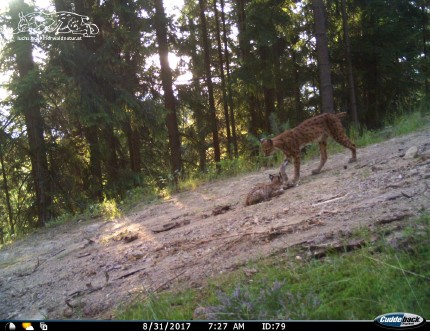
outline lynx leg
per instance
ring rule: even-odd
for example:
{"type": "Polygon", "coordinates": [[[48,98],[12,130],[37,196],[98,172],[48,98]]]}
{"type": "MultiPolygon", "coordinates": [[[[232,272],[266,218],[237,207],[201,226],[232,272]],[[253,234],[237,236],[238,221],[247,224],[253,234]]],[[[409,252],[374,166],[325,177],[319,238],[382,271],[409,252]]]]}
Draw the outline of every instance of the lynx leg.
{"type": "Polygon", "coordinates": [[[280,171],[281,173],[285,173],[286,166],[289,164],[289,160],[287,159],[286,158],[282,164],[281,163],[280,171]]]}
{"type": "Polygon", "coordinates": [[[355,162],[357,160],[356,155],[356,148],[355,144],[353,144],[343,130],[342,128],[342,130],[337,133],[338,134],[333,135],[334,140],[345,147],[351,150],[352,154],[352,156],[349,160],[349,163],[355,162]]]}
{"type": "Polygon", "coordinates": [[[350,141],[348,137],[346,137],[348,142],[350,146],[351,147],[347,147],[351,150],[352,154],[352,156],[349,160],[349,163],[352,163],[357,161],[356,152],[356,148],[355,144],[354,144],[350,141]]]}
{"type": "Polygon", "coordinates": [[[349,161],[349,163],[355,162],[357,160],[356,155],[356,148],[355,144],[352,143],[346,134],[344,129],[339,118],[336,119],[336,120],[331,123],[328,127],[330,134],[336,142],[337,142],[343,146],[351,150],[352,156],[349,161]]]}
{"type": "Polygon", "coordinates": [[[275,197],[276,197],[283,194],[285,191],[282,189],[278,189],[280,190],[276,190],[272,192],[271,191],[270,198],[275,197]]]}
{"type": "Polygon", "coordinates": [[[280,168],[280,173],[282,180],[283,188],[287,188],[288,186],[288,177],[286,173],[286,166],[288,165],[289,161],[288,159],[285,159],[280,168]]]}
{"type": "Polygon", "coordinates": [[[296,156],[293,157],[294,161],[294,176],[292,180],[292,181],[287,184],[287,188],[293,187],[296,186],[299,180],[300,176],[300,152],[298,152],[296,156]]]}
{"type": "Polygon", "coordinates": [[[351,163],[356,162],[357,158],[356,157],[356,148],[355,144],[352,143],[346,135],[346,134],[343,133],[343,142],[338,142],[341,144],[347,148],[348,148],[351,150],[352,156],[349,160],[348,162],[351,163]]]}
{"type": "Polygon", "coordinates": [[[315,174],[319,174],[321,170],[325,164],[327,160],[327,138],[328,138],[327,134],[323,134],[319,140],[320,156],[320,163],[317,169],[312,170],[312,174],[315,175],[315,174]]]}

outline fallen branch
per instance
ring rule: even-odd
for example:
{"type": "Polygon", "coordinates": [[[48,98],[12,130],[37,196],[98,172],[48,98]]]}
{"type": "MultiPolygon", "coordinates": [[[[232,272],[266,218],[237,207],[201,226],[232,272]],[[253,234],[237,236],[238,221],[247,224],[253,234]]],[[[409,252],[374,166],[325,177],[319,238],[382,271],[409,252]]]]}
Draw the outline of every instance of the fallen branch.
{"type": "Polygon", "coordinates": [[[158,233],[168,231],[172,229],[178,228],[182,226],[190,224],[190,220],[186,219],[185,220],[178,222],[173,222],[165,224],[160,228],[158,229],[152,229],[150,230],[154,233],[158,233]]]}
{"type": "Polygon", "coordinates": [[[321,258],[327,255],[327,252],[331,251],[340,252],[347,252],[361,248],[364,244],[364,240],[358,240],[350,242],[349,243],[345,245],[345,244],[338,243],[326,245],[311,245],[307,247],[309,250],[314,251],[312,255],[312,257],[321,258]]]}
{"type": "Polygon", "coordinates": [[[364,163],[364,164],[359,165],[361,164],[359,164],[354,167],[356,169],[360,169],[365,167],[368,166],[368,163],[364,163]]]}
{"type": "Polygon", "coordinates": [[[379,219],[374,223],[379,224],[387,224],[395,221],[399,221],[402,220],[407,217],[412,216],[412,214],[410,213],[397,213],[393,214],[387,215],[379,219]]]}
{"type": "Polygon", "coordinates": [[[39,258],[37,258],[37,263],[34,268],[32,272],[33,273],[37,270],[40,264],[39,258]]]}
{"type": "Polygon", "coordinates": [[[130,236],[126,236],[122,239],[127,243],[129,243],[133,241],[138,239],[138,234],[135,234],[130,236]]]}
{"type": "Polygon", "coordinates": [[[91,255],[91,253],[83,253],[85,254],[78,255],[77,258],[81,258],[91,255]]]}
{"type": "Polygon", "coordinates": [[[305,220],[295,224],[289,225],[284,225],[274,228],[269,229],[265,231],[253,232],[244,232],[231,234],[222,236],[212,237],[205,239],[193,242],[188,242],[185,244],[181,245],[182,241],[177,242],[170,247],[191,247],[208,243],[216,240],[220,240],[237,237],[254,236],[260,236],[267,237],[271,240],[282,234],[288,234],[296,232],[298,230],[307,230],[309,227],[319,225],[324,225],[324,223],[319,221],[305,220]]]}
{"type": "Polygon", "coordinates": [[[65,302],[68,307],[72,309],[73,312],[74,309],[74,305],[73,307],[70,303],[70,298],[67,298],[66,300],[65,298],[65,302]]]}
{"type": "Polygon", "coordinates": [[[65,251],[65,249],[61,249],[61,250],[53,254],[51,257],[54,257],[64,251],[65,251]]]}
{"type": "Polygon", "coordinates": [[[342,199],[346,198],[348,194],[347,194],[343,196],[338,196],[324,201],[313,204],[312,205],[313,207],[329,203],[342,199]]]}
{"type": "Polygon", "coordinates": [[[82,306],[82,302],[75,302],[75,304],[72,303],[71,300],[76,297],[82,296],[83,295],[92,293],[100,290],[104,288],[102,286],[98,287],[94,287],[87,285],[88,288],[84,290],[79,290],[74,292],[70,294],[68,298],[65,299],[65,304],[70,308],[72,313],[74,312],[74,309],[79,307],[82,306]]]}
{"type": "Polygon", "coordinates": [[[147,268],[141,268],[136,270],[135,270],[125,274],[115,279],[116,280],[122,279],[126,278],[143,270],[147,268]]]}
{"type": "MultiPolygon", "coordinates": [[[[87,294],[91,294],[92,293],[100,290],[104,288],[102,286],[98,287],[94,287],[90,286],[87,289],[83,290],[79,290],[74,292],[70,294],[68,299],[66,299],[66,303],[67,305],[67,301],[71,299],[72,298],[80,296],[87,294]]],[[[68,306],[72,308],[72,306],[68,305],[68,306]]]]}
{"type": "Polygon", "coordinates": [[[212,215],[215,216],[221,214],[223,214],[232,209],[231,207],[233,206],[229,205],[220,205],[222,206],[218,206],[212,211],[212,215]]]}

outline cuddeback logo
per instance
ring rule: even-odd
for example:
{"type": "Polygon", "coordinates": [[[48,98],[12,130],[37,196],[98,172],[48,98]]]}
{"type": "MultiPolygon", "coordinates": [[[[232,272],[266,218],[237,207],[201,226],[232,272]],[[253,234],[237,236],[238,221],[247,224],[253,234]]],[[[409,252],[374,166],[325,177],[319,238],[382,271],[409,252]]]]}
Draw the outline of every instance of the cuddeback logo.
{"type": "Polygon", "coordinates": [[[425,324],[426,320],[422,317],[418,315],[407,313],[403,313],[399,312],[397,313],[392,313],[381,315],[375,318],[374,322],[380,326],[388,328],[409,328],[418,327],[425,324]]]}

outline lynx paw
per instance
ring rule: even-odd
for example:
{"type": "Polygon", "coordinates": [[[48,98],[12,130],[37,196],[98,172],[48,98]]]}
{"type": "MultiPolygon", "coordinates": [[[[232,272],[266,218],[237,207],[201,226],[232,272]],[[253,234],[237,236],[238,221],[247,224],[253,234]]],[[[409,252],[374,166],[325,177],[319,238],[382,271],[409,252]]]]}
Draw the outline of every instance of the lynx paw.
{"type": "Polygon", "coordinates": [[[312,171],[312,175],[315,175],[320,173],[322,171],[319,169],[315,169],[313,170],[312,171]]]}
{"type": "Polygon", "coordinates": [[[286,184],[284,184],[283,189],[286,190],[290,188],[298,186],[299,185],[295,182],[290,182],[286,184]]]}
{"type": "Polygon", "coordinates": [[[357,159],[355,158],[350,158],[348,162],[349,163],[353,163],[357,161],[357,159]]]}

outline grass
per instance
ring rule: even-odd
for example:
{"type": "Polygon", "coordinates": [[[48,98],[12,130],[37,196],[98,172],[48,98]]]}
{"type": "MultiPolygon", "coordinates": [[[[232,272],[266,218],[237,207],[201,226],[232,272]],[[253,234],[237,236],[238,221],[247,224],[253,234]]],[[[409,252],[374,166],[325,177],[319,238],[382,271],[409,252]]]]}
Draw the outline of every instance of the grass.
{"type": "MultiPolygon", "coordinates": [[[[400,311],[418,314],[425,318],[430,316],[430,221],[430,215],[423,215],[418,219],[413,221],[402,234],[403,236],[398,246],[392,247],[384,237],[376,242],[368,241],[365,247],[353,252],[332,254],[321,260],[313,259],[296,260],[297,251],[291,251],[259,261],[250,263],[247,267],[258,271],[249,278],[240,270],[210,280],[207,286],[197,290],[191,289],[180,292],[169,292],[151,295],[144,300],[127,307],[122,307],[116,314],[117,319],[138,319],[187,320],[193,318],[193,311],[198,307],[210,307],[219,319],[249,320],[253,319],[360,320],[371,320],[384,313],[400,311]]],[[[357,230],[355,236],[370,238],[368,230],[357,230]]]]}
{"type": "Polygon", "coordinates": [[[277,153],[271,157],[255,156],[241,156],[236,159],[222,159],[219,164],[221,171],[217,170],[214,164],[209,165],[205,173],[196,173],[188,176],[180,181],[178,187],[170,187],[168,192],[174,193],[172,192],[192,190],[205,183],[228,178],[234,177],[256,171],[257,170],[263,167],[271,167],[281,163],[283,159],[283,155],[281,153],[277,153]]]}
{"type": "MultiPolygon", "coordinates": [[[[101,218],[105,220],[112,220],[128,212],[138,204],[154,202],[163,197],[167,197],[176,192],[193,190],[205,183],[246,174],[257,170],[263,167],[270,167],[280,164],[283,160],[284,156],[280,152],[270,157],[257,156],[251,157],[240,157],[237,159],[225,159],[220,162],[221,172],[217,171],[215,165],[210,165],[205,173],[199,173],[193,174],[182,179],[176,187],[172,185],[168,186],[162,190],[155,190],[151,189],[137,188],[128,192],[126,197],[120,201],[116,199],[105,199],[103,202],[90,204],[83,212],[75,215],[65,213],[61,216],[49,222],[46,227],[53,227],[71,220],[101,218]]],[[[350,130],[349,135],[351,139],[358,147],[362,147],[379,142],[397,136],[406,134],[417,130],[428,124],[429,119],[423,112],[417,111],[412,113],[405,113],[390,119],[384,129],[377,131],[371,131],[364,128],[361,134],[355,129],[350,130]]],[[[319,156],[319,145],[315,143],[308,146],[304,158],[305,161],[319,156]]],[[[331,154],[342,152],[345,148],[329,138],[328,147],[328,153],[331,154]]],[[[256,139],[255,143],[260,144],[256,139]]]]}
{"type": "Polygon", "coordinates": [[[159,202],[175,193],[183,191],[193,190],[206,183],[233,177],[255,171],[262,166],[277,164],[281,162],[281,154],[270,158],[260,157],[255,157],[251,159],[243,157],[231,160],[227,159],[220,161],[222,171],[218,172],[215,165],[210,165],[205,173],[196,173],[180,180],[178,186],[174,186],[172,179],[166,181],[167,185],[161,189],[156,189],[149,186],[142,188],[139,187],[128,191],[125,197],[122,199],[109,198],[105,197],[103,201],[90,204],[81,212],[74,214],[65,212],[60,216],[53,219],[46,224],[47,228],[55,227],[69,221],[86,220],[99,218],[105,220],[111,220],[120,217],[139,205],[159,202]]]}
{"type": "Polygon", "coordinates": [[[113,220],[126,214],[138,205],[143,204],[147,205],[160,200],[164,193],[149,189],[140,188],[136,188],[128,191],[126,196],[123,200],[105,198],[102,202],[94,203],[87,206],[84,211],[74,214],[65,212],[60,216],[49,221],[46,225],[47,228],[55,227],[70,221],[86,220],[99,218],[106,221],[113,220]]]}
{"type": "MultiPolygon", "coordinates": [[[[243,156],[233,160],[225,159],[220,162],[220,172],[211,164],[206,172],[192,174],[181,180],[178,186],[168,185],[165,189],[157,190],[149,185],[145,188],[138,188],[128,191],[125,198],[110,199],[106,198],[101,203],[93,203],[86,207],[84,211],[74,214],[65,212],[45,225],[49,227],[54,227],[69,221],[75,221],[81,219],[89,219],[100,218],[104,220],[110,220],[125,214],[139,204],[146,203],[152,203],[179,191],[193,190],[204,183],[237,176],[255,171],[263,167],[271,167],[281,164],[285,156],[279,152],[270,157],[257,156],[251,157],[243,156]]],[[[428,110],[425,106],[419,111],[397,114],[390,118],[383,129],[374,131],[363,128],[360,133],[357,129],[352,128],[348,134],[352,141],[359,147],[363,147],[389,139],[393,137],[410,133],[418,130],[428,125],[429,121],[428,110]]],[[[305,161],[319,156],[319,149],[318,144],[314,143],[307,148],[304,158],[305,161]]],[[[332,154],[343,151],[344,147],[329,139],[328,146],[328,153],[332,154]]],[[[14,238],[9,238],[6,242],[11,242],[28,234],[28,230],[23,232],[15,234],[14,238]]],[[[259,143],[256,138],[253,142],[257,148],[259,143]]]]}
{"type": "Polygon", "coordinates": [[[147,293],[147,297],[145,301],[135,303],[130,306],[124,306],[119,308],[117,319],[124,320],[135,320],[139,319],[150,320],[159,320],[163,319],[176,320],[188,320],[192,315],[196,294],[192,289],[181,293],[177,293],[174,295],[154,295],[147,293]],[[169,315],[169,319],[165,317],[169,315]]]}
{"type": "MultiPolygon", "coordinates": [[[[250,263],[247,267],[258,271],[252,276],[248,277],[240,270],[209,280],[207,285],[199,289],[189,289],[181,292],[145,293],[141,299],[128,306],[120,307],[114,318],[126,320],[184,320],[191,319],[196,307],[212,307],[216,316],[222,319],[372,319],[381,314],[396,311],[412,312],[430,318],[430,289],[428,285],[430,280],[430,217],[425,215],[404,231],[404,247],[394,249],[383,240],[375,244],[370,242],[371,235],[363,230],[357,230],[357,236],[368,239],[367,247],[351,253],[333,254],[322,260],[295,260],[296,252],[290,250],[285,254],[250,263]]],[[[80,215],[66,215],[49,224],[53,226],[71,219],[94,218],[112,219],[125,213],[139,203],[157,201],[161,192],[149,192],[138,189],[129,192],[124,201],[107,200],[90,206],[80,215]]],[[[222,161],[220,174],[214,168],[203,174],[196,175],[180,182],[179,190],[193,189],[208,181],[240,175],[272,164],[280,164],[283,156],[278,153],[271,158],[257,157],[251,160],[243,158],[222,161]]],[[[349,135],[359,148],[417,130],[428,124],[428,118],[418,112],[404,115],[390,121],[384,130],[378,131],[364,130],[360,136],[357,130],[351,130],[349,135]]],[[[317,143],[308,149],[306,158],[315,157],[319,153],[317,143]]],[[[330,141],[329,153],[341,152],[344,147],[330,141]]],[[[169,194],[169,188],[163,195],[169,194]]]]}

